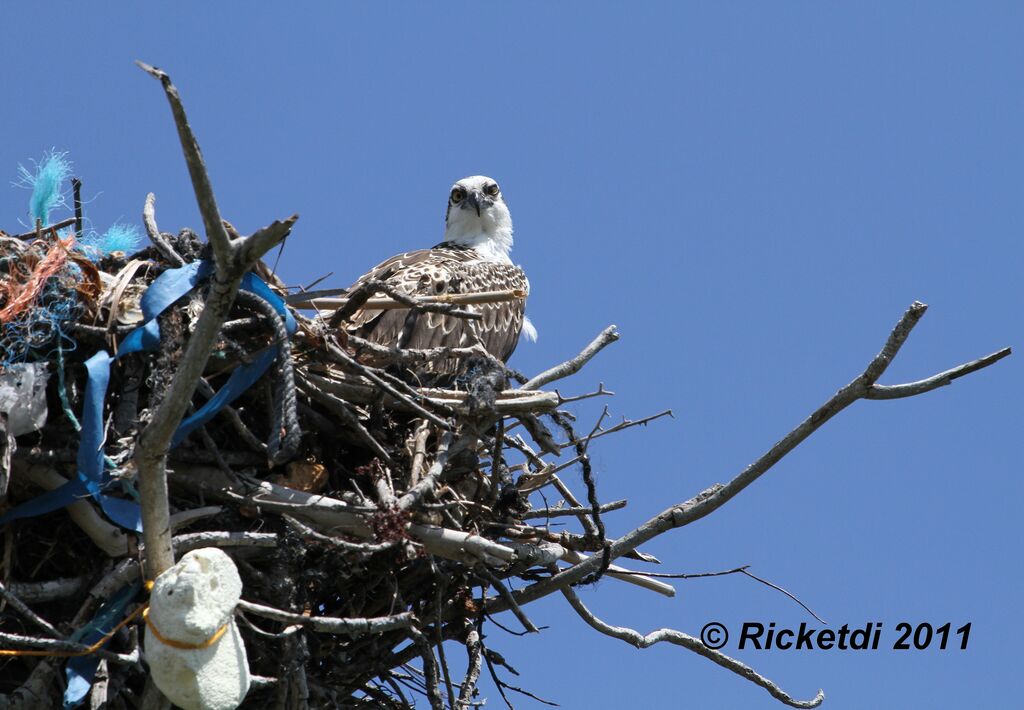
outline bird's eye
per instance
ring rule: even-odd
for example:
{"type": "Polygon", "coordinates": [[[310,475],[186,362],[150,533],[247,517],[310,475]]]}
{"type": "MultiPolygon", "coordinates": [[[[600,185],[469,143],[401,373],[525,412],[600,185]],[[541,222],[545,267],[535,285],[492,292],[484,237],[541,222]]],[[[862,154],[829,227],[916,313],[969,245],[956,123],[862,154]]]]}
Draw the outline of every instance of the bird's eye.
{"type": "Polygon", "coordinates": [[[497,183],[493,183],[488,185],[485,189],[486,194],[490,196],[495,197],[499,194],[499,189],[497,183]]]}
{"type": "Polygon", "coordinates": [[[450,196],[450,199],[453,204],[457,204],[463,200],[466,194],[464,189],[460,187],[457,187],[452,189],[450,196]]]}

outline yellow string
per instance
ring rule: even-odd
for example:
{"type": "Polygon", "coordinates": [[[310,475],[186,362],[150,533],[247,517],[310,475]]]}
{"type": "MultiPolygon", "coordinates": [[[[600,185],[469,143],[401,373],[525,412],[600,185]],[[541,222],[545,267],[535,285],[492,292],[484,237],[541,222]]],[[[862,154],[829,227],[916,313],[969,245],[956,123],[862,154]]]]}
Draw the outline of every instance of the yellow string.
{"type": "Polygon", "coordinates": [[[148,608],[143,614],[146,624],[150,632],[162,643],[173,648],[184,650],[200,650],[210,647],[220,639],[228,629],[229,622],[224,624],[216,630],[210,638],[198,644],[191,644],[167,638],[162,635],[149,617],[148,608]]]}

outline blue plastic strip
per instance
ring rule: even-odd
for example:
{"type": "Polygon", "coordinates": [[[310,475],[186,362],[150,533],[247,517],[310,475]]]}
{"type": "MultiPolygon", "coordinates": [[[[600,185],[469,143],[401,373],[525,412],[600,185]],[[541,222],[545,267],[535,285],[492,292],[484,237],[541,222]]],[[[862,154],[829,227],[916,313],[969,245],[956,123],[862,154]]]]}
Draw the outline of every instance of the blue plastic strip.
{"type": "MultiPolygon", "coordinates": [[[[182,420],[172,439],[171,448],[175,447],[197,428],[210,420],[224,407],[230,404],[261,378],[264,373],[269,369],[279,352],[279,347],[275,346],[259,353],[252,362],[238,367],[232,372],[227,382],[216,394],[194,413],[182,420]]],[[[241,288],[251,292],[269,302],[284,319],[287,332],[290,336],[296,331],[297,325],[294,318],[281,299],[256,275],[250,272],[243,277],[241,288]]]]}
{"type": "Polygon", "coordinates": [[[65,507],[79,499],[88,497],[89,493],[83,482],[77,478],[69,481],[58,488],[48,491],[17,506],[0,517],[0,525],[16,520],[41,515],[65,507]]]}
{"type": "Polygon", "coordinates": [[[274,347],[265,350],[255,357],[252,362],[238,367],[233,371],[225,384],[215,395],[192,414],[183,419],[172,438],[171,448],[177,447],[190,433],[210,420],[223,408],[235,400],[257,381],[271,366],[277,355],[278,348],[274,347]]]}
{"type": "MultiPolygon", "coordinates": [[[[62,486],[24,503],[0,517],[0,524],[53,511],[90,496],[97,500],[107,516],[122,527],[142,531],[140,508],[135,502],[105,495],[102,490],[111,482],[105,466],[103,443],[104,428],[103,409],[113,360],[128,353],[150,351],[159,346],[160,334],[157,317],[175,302],[197,286],[213,272],[212,264],[204,260],[166,271],[150,285],[143,297],[142,306],[145,322],[126,336],[115,358],[106,351],[99,351],[85,362],[88,376],[81,419],[81,436],[77,458],[77,477],[62,486]]],[[[251,362],[235,369],[224,386],[196,412],[182,421],[173,437],[171,447],[176,446],[191,432],[208,421],[260,379],[278,355],[279,346],[262,350],[251,362]]],[[[124,588],[101,608],[94,619],[71,638],[86,644],[96,643],[124,616],[124,609],[137,594],[141,586],[138,582],[124,588]]],[[[69,659],[66,668],[67,683],[64,698],[64,709],[77,707],[89,694],[99,661],[94,655],[69,659]]],[[[246,273],[240,287],[267,300],[283,318],[289,335],[296,331],[296,322],[281,298],[253,273],[246,273]]]]}
{"type": "MultiPolygon", "coordinates": [[[[124,611],[127,606],[137,595],[142,586],[140,580],[123,588],[103,605],[91,621],[72,635],[70,640],[89,645],[95,643],[108,633],[124,616],[124,611]]],[[[75,707],[84,700],[90,689],[100,660],[94,655],[69,658],[65,671],[67,680],[63,706],[66,710],[75,707]]]]}
{"type": "Polygon", "coordinates": [[[191,262],[177,269],[169,269],[156,278],[143,295],[141,302],[144,319],[144,324],[127,335],[118,350],[118,356],[136,352],[152,351],[158,347],[160,335],[157,317],[175,302],[200,284],[214,269],[209,261],[191,262]]]}
{"type": "Polygon", "coordinates": [[[111,480],[105,468],[103,445],[104,427],[103,411],[112,359],[106,351],[99,351],[85,362],[88,375],[81,419],[80,441],[77,457],[77,477],[58,488],[23,503],[0,517],[0,524],[15,520],[44,514],[67,506],[79,499],[90,496],[97,500],[106,515],[114,522],[124,528],[140,532],[142,528],[140,507],[135,502],[105,495],[102,490],[111,480]]]}
{"type": "MultiPolygon", "coordinates": [[[[86,362],[88,376],[82,418],[81,440],[77,458],[77,478],[60,487],[21,504],[0,517],[0,524],[57,510],[87,496],[93,496],[111,520],[124,528],[141,532],[141,511],[135,502],[105,495],[102,490],[111,482],[104,465],[103,438],[104,429],[103,410],[109,378],[110,365],[114,359],[105,351],[100,351],[86,362]]],[[[157,317],[175,302],[213,273],[213,265],[207,260],[164,271],[148,288],[141,302],[145,322],[122,341],[116,357],[131,353],[155,350],[159,344],[160,334],[157,317]]],[[[271,366],[279,351],[276,346],[260,352],[252,362],[236,368],[222,388],[198,410],[182,421],[172,438],[171,448],[177,446],[193,431],[209,421],[223,408],[235,400],[257,381],[271,366]]],[[[289,335],[296,331],[296,322],[281,298],[251,271],[242,278],[241,289],[254,293],[270,303],[283,318],[289,335]]]]}

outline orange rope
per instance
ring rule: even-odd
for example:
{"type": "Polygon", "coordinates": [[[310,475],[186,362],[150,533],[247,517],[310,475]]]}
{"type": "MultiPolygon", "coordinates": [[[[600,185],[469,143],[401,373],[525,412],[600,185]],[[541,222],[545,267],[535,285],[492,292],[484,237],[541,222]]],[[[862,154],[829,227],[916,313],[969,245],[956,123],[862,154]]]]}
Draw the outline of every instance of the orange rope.
{"type": "MultiPolygon", "coordinates": [[[[162,643],[170,647],[182,650],[201,650],[211,646],[221,639],[228,629],[230,621],[218,628],[210,638],[198,644],[191,644],[167,638],[158,630],[149,617],[149,604],[139,607],[130,614],[99,640],[82,651],[65,652],[31,649],[16,650],[0,649],[0,656],[28,656],[61,657],[65,658],[86,656],[94,653],[110,640],[116,632],[141,615],[153,636],[162,643]]],[[[145,585],[146,591],[152,591],[153,581],[146,581],[145,585]]]]}
{"type": "Polygon", "coordinates": [[[147,608],[143,615],[149,631],[162,643],[170,647],[182,650],[199,650],[207,648],[211,646],[219,640],[226,632],[229,626],[229,622],[224,624],[207,640],[198,644],[191,644],[170,639],[162,635],[158,630],[149,617],[147,608]]]}
{"type": "Polygon", "coordinates": [[[74,238],[70,237],[66,240],[56,239],[53,248],[38,262],[30,275],[27,283],[21,284],[18,290],[0,312],[0,323],[5,323],[17,316],[25,310],[34,302],[44,286],[47,280],[62,268],[68,259],[68,250],[74,242],[74,238]]]}
{"type": "Polygon", "coordinates": [[[66,652],[30,649],[16,650],[0,649],[0,656],[23,656],[68,657],[78,657],[90,655],[97,651],[112,638],[114,634],[145,611],[148,607],[140,606],[99,640],[84,650],[66,652]]]}

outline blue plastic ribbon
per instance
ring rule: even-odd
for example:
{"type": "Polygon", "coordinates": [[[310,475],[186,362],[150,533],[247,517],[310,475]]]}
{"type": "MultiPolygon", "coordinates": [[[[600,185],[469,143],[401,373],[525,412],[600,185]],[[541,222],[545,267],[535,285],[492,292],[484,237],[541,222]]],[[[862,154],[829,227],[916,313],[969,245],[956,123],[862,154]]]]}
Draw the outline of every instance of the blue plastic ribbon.
{"type": "MultiPolygon", "coordinates": [[[[191,432],[211,419],[224,407],[230,404],[254,384],[271,366],[278,354],[279,346],[274,346],[261,352],[249,363],[238,367],[232,372],[224,386],[209,400],[191,415],[183,419],[172,438],[172,448],[182,442],[191,432]]],[[[269,302],[279,314],[283,316],[287,333],[292,336],[297,328],[296,322],[280,297],[276,294],[256,275],[250,272],[243,277],[241,289],[251,292],[269,302]]]]}
{"type": "MultiPolygon", "coordinates": [[[[141,301],[144,323],[127,335],[113,358],[103,349],[86,361],[88,376],[83,406],[81,438],[77,458],[77,476],[66,484],[21,504],[0,517],[0,524],[57,510],[87,496],[93,497],[111,520],[124,528],[142,532],[140,507],[135,502],[105,495],[103,491],[112,480],[104,465],[103,439],[104,431],[103,408],[109,383],[110,365],[118,357],[131,353],[155,351],[160,341],[158,317],[170,306],[199,285],[214,272],[210,261],[199,261],[165,271],[149,286],[141,301]]],[[[236,367],[223,387],[194,413],[182,420],[172,438],[171,447],[177,446],[193,431],[209,421],[225,406],[231,403],[263,376],[278,355],[279,345],[259,352],[252,362],[236,367]]],[[[296,331],[296,322],[280,297],[251,271],[243,277],[240,287],[268,301],[283,318],[289,335],[296,331]]]]}
{"type": "MultiPolygon", "coordinates": [[[[91,621],[72,635],[70,640],[91,646],[109,633],[112,628],[124,618],[124,609],[136,596],[141,588],[141,580],[122,588],[111,599],[104,603],[91,621]]],[[[65,672],[67,681],[64,696],[64,705],[65,710],[75,707],[84,700],[90,689],[100,660],[93,654],[86,656],[75,657],[68,660],[65,672]]]]}

